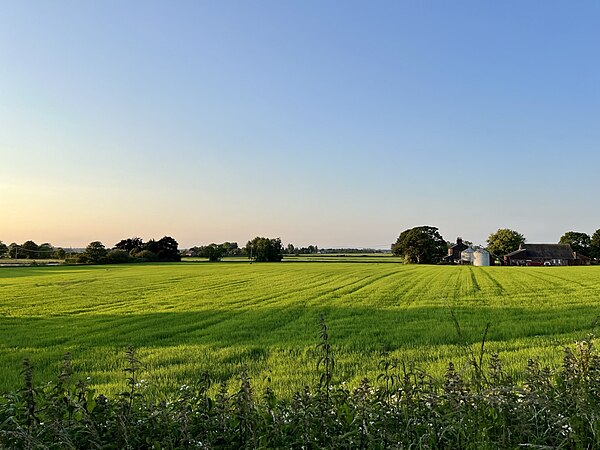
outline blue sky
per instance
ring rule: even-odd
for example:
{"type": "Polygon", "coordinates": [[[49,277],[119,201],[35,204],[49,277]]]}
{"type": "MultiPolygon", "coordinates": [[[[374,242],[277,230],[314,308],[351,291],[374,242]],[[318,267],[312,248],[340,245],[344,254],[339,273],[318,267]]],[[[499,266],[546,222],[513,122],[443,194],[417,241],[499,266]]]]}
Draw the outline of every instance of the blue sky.
{"type": "Polygon", "coordinates": [[[256,235],[279,237],[296,245],[388,247],[404,229],[419,225],[437,226],[448,241],[460,236],[480,244],[498,228],[510,227],[524,234],[530,242],[556,242],[566,230],[592,232],[600,227],[599,188],[600,144],[600,2],[395,2],[281,2],[32,1],[3,3],[0,16],[0,241],[49,241],[56,245],[79,246],[98,239],[111,246],[121,238],[173,236],[184,246],[229,240],[242,243],[256,235]]]}

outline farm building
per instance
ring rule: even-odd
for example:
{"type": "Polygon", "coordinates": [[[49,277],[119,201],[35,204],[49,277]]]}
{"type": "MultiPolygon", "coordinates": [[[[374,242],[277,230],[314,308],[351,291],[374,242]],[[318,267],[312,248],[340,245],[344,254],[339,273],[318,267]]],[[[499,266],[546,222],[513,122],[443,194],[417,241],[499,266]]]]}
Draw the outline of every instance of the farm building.
{"type": "Polygon", "coordinates": [[[448,256],[444,257],[444,261],[451,263],[459,263],[461,260],[461,253],[469,247],[468,245],[464,244],[462,238],[458,237],[456,240],[456,244],[453,245],[448,248],[448,256]]]}
{"type": "Polygon", "coordinates": [[[587,265],[591,264],[589,258],[576,254],[568,244],[522,244],[519,249],[504,256],[505,265],[520,266],[536,266],[547,265],[558,266],[587,265]]]}

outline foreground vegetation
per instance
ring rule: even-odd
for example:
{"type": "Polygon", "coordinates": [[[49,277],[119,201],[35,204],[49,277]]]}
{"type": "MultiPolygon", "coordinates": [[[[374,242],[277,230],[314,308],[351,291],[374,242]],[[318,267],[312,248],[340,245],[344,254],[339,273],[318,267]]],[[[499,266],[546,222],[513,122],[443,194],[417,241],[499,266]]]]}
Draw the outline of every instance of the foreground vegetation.
{"type": "Polygon", "coordinates": [[[545,268],[407,266],[395,263],[265,263],[190,263],[101,266],[3,268],[0,272],[0,391],[14,390],[22,383],[15,369],[27,357],[36,367],[34,382],[38,384],[55,376],[58,362],[67,350],[73,355],[75,375],[90,376],[93,388],[110,395],[121,391],[121,370],[116,357],[129,345],[135,346],[144,365],[149,396],[166,396],[173,387],[191,383],[202,371],[209,371],[216,387],[222,380],[232,387],[243,363],[259,392],[269,385],[279,396],[290,398],[296,390],[314,382],[314,328],[320,314],[324,312],[333,331],[330,339],[336,348],[336,377],[355,388],[365,376],[375,381],[382,354],[419,367],[436,377],[444,375],[448,361],[461,359],[467,348],[477,347],[488,321],[491,325],[487,334],[487,350],[502,354],[505,370],[517,380],[523,380],[526,361],[534,356],[542,365],[559,366],[561,347],[588,334],[600,310],[600,267],[545,268]],[[461,326],[461,335],[457,335],[453,314],[461,326]]]}
{"type": "Polygon", "coordinates": [[[30,362],[24,364],[24,386],[20,391],[4,396],[0,403],[0,446],[7,448],[116,448],[157,449],[186,448],[442,448],[485,449],[508,448],[597,448],[600,444],[600,362],[591,339],[565,349],[562,368],[554,374],[531,359],[526,366],[523,384],[518,384],[504,371],[497,355],[492,355],[484,366],[484,351],[467,359],[468,371],[459,371],[450,362],[443,377],[436,378],[388,359],[382,359],[376,387],[365,377],[355,389],[334,382],[334,353],[329,343],[327,327],[322,322],[317,367],[318,383],[297,392],[290,399],[280,398],[268,387],[261,392],[256,392],[246,370],[242,368],[233,393],[223,382],[215,395],[210,395],[211,377],[207,374],[197,374],[192,385],[183,385],[170,401],[156,401],[144,395],[139,362],[132,347],[126,353],[126,382],[124,391],[116,396],[96,395],[85,382],[73,383],[71,362],[68,354],[56,382],[34,389],[30,362]]]}

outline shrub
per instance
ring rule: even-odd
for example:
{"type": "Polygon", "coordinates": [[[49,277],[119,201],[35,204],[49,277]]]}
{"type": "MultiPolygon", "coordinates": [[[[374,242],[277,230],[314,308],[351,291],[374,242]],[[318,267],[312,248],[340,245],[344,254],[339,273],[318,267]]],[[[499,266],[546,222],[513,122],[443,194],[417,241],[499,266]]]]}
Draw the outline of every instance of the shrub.
{"type": "Polygon", "coordinates": [[[158,259],[157,255],[153,252],[149,250],[143,250],[134,254],[135,258],[140,262],[148,262],[157,261],[158,259]]]}
{"type": "Polygon", "coordinates": [[[85,254],[79,254],[75,259],[76,263],[81,264],[85,264],[90,262],[90,261],[89,257],[85,254]]]}
{"type": "Polygon", "coordinates": [[[472,360],[467,370],[459,370],[450,362],[445,377],[438,379],[384,358],[380,365],[382,372],[375,386],[366,378],[354,389],[335,383],[333,357],[326,327],[322,321],[317,368],[319,383],[294,394],[293,399],[279,399],[269,387],[262,393],[254,392],[249,374],[243,366],[240,371],[238,388],[232,393],[223,382],[213,396],[208,394],[212,383],[208,374],[201,374],[194,385],[182,385],[177,395],[165,402],[146,397],[140,373],[142,367],[133,348],[126,349],[125,370],[124,392],[114,398],[95,394],[86,381],[74,381],[70,355],[66,355],[57,380],[38,388],[33,387],[33,365],[26,359],[23,368],[24,387],[20,391],[5,394],[0,402],[0,448],[397,448],[600,448],[600,359],[590,338],[565,350],[562,368],[555,372],[542,368],[533,359],[528,362],[524,384],[517,384],[504,372],[498,355],[491,356],[486,367],[472,360]]]}
{"type": "Polygon", "coordinates": [[[105,259],[107,263],[115,264],[124,263],[130,262],[130,257],[128,252],[124,250],[118,249],[113,249],[108,252],[105,259]]]}

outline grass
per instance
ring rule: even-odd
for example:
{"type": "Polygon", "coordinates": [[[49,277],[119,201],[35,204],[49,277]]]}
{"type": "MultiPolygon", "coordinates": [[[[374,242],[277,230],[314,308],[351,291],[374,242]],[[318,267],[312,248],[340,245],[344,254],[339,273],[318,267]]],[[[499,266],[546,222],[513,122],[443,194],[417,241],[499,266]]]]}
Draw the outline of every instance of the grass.
{"type": "Polygon", "coordinates": [[[144,366],[143,375],[154,390],[185,384],[207,369],[216,382],[235,380],[243,363],[259,389],[268,384],[281,395],[289,395],[304,385],[316,383],[314,367],[319,316],[325,314],[336,363],[334,378],[356,386],[365,375],[375,380],[382,354],[419,366],[434,375],[443,374],[449,360],[462,361],[469,346],[477,346],[488,322],[492,323],[485,343],[490,352],[499,352],[507,370],[518,378],[529,357],[536,356],[542,364],[558,365],[562,347],[588,334],[600,310],[600,267],[544,268],[413,266],[385,263],[355,263],[297,262],[287,264],[195,263],[106,266],[43,267],[2,268],[0,274],[0,390],[5,391],[22,385],[18,369],[23,358],[30,356],[38,382],[54,378],[64,351],[72,352],[75,372],[91,376],[93,384],[105,393],[124,390],[123,360],[120,356],[128,345],[134,345],[144,366]],[[460,323],[461,337],[456,332],[453,313],[460,323]]]}

